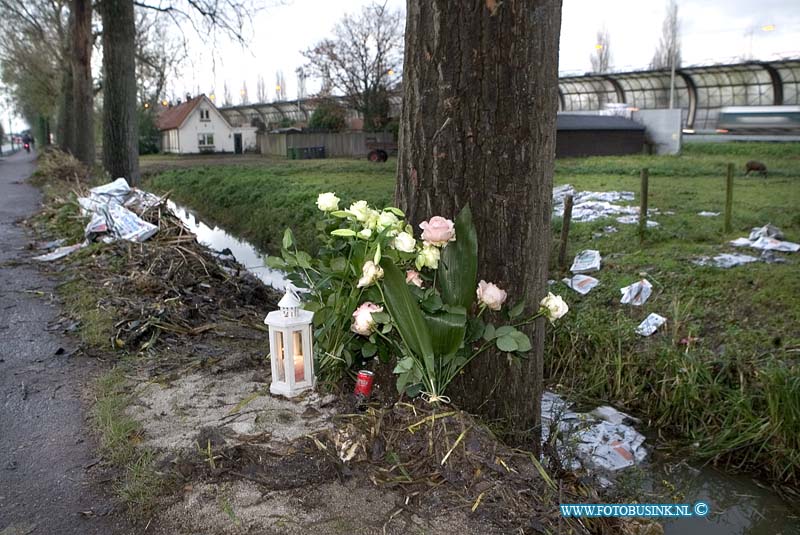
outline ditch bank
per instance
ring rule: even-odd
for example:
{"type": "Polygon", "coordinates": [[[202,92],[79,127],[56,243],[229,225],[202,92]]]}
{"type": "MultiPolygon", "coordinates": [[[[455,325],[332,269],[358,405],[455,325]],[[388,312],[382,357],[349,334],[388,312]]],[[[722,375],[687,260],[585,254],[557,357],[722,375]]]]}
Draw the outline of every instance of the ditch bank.
{"type": "MultiPolygon", "coordinates": [[[[659,533],[657,525],[599,519],[572,520],[559,517],[558,501],[601,502],[595,488],[568,475],[554,481],[530,453],[505,447],[476,419],[451,407],[433,407],[423,402],[377,401],[364,412],[353,413],[349,385],[290,401],[269,395],[269,368],[263,318],[275,305],[275,294],[232,259],[203,247],[162,202],[137,213],[158,231],[144,242],[92,243],[63,258],[39,265],[60,278],[58,290],[70,317],[63,326],[80,334],[83,352],[114,366],[95,385],[94,424],[99,432],[104,462],[116,468],[115,485],[120,500],[143,528],[163,534],[275,532],[286,533],[406,533],[411,532],[518,533],[565,530],[574,533],[659,533]]],[[[86,194],[80,181],[60,182],[57,176],[39,176],[47,184],[48,202],[34,223],[43,248],[52,248],[54,239],[79,236],[86,224],[75,196],[86,194]]]]}

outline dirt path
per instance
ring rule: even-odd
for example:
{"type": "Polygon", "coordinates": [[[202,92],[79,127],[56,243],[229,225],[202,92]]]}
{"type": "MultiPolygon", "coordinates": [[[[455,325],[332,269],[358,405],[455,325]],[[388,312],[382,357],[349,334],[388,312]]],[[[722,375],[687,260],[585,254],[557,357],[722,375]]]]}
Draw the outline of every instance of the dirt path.
{"type": "Polygon", "coordinates": [[[86,430],[86,411],[81,398],[82,388],[91,377],[94,363],[88,359],[70,355],[77,342],[47,330],[48,324],[56,318],[59,312],[51,297],[55,284],[24,259],[33,255],[25,249],[31,239],[16,222],[31,215],[39,206],[40,192],[23,182],[35,169],[35,155],[22,153],[0,160],[0,326],[0,535],[74,534],[78,535],[130,533],[111,501],[93,481],[98,462],[93,455],[93,446],[86,430]]]}

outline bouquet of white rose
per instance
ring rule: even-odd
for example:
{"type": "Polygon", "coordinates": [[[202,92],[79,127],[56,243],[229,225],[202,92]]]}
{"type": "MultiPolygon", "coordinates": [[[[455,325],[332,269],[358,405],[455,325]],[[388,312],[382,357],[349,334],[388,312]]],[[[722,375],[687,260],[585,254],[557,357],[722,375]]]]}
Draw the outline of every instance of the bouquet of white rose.
{"type": "Polygon", "coordinates": [[[318,367],[322,380],[337,380],[344,371],[366,359],[377,357],[386,362],[396,359],[397,388],[412,396],[421,394],[431,402],[448,400],[443,394],[448,384],[474,358],[492,347],[519,358],[532,348],[528,336],[517,328],[543,315],[554,321],[569,310],[560,297],[549,294],[533,314],[523,319],[524,301],[504,310],[505,319],[512,324],[497,326],[481,318],[486,310],[501,312],[507,299],[507,293],[491,282],[477,281],[478,245],[469,207],[465,207],[454,222],[437,215],[419,225],[422,231],[419,240],[414,237],[413,228],[405,221],[403,212],[393,206],[376,211],[365,201],[354,202],[347,210],[339,210],[340,199],[332,193],[319,194],[317,204],[324,215],[320,226],[323,246],[315,258],[295,248],[290,230],[285,233],[281,257],[268,258],[269,266],[287,270],[294,285],[308,289],[312,298],[305,307],[315,312],[316,340],[318,367]]]}

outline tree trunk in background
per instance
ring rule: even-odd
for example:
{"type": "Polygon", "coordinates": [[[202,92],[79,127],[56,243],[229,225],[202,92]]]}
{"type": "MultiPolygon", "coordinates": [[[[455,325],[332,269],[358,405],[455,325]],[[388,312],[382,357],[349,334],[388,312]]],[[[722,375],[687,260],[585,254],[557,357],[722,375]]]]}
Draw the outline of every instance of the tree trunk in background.
{"type": "Polygon", "coordinates": [[[91,67],[92,39],[92,7],[91,0],[71,0],[71,17],[72,21],[71,36],[72,46],[71,57],[75,130],[74,139],[74,156],[89,167],[93,166],[95,162],[93,90],[91,67]]]}
{"type": "MultiPolygon", "coordinates": [[[[408,0],[402,107],[396,200],[414,225],[436,214],[453,219],[464,205],[470,204],[479,239],[479,277],[508,290],[510,304],[526,296],[532,310],[538,309],[538,301],[545,295],[551,235],[550,221],[557,99],[558,58],[561,12],[561,0],[474,0],[456,3],[449,0],[408,0]]],[[[544,320],[539,320],[529,331],[534,347],[527,360],[510,363],[500,354],[481,354],[448,392],[464,408],[505,423],[510,441],[537,449],[538,445],[543,368],[544,320]]]]}
{"type": "Polygon", "coordinates": [[[58,110],[57,124],[57,128],[56,132],[57,136],[56,142],[61,149],[72,154],[75,147],[75,125],[73,91],[73,79],[71,67],[65,64],[62,76],[60,102],[58,110]]]}
{"type": "Polygon", "coordinates": [[[112,178],[125,177],[131,185],[139,185],[140,179],[138,145],[137,89],[135,71],[135,20],[132,0],[102,0],[98,6],[101,11],[103,27],[103,62],[104,76],[103,99],[103,165],[112,178]]]}

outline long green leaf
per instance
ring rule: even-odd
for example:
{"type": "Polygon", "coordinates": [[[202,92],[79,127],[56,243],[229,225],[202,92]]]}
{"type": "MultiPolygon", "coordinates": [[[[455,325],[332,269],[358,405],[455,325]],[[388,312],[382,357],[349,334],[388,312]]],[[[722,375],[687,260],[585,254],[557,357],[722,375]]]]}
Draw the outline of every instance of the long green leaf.
{"type": "Polygon", "coordinates": [[[416,299],[409,290],[404,274],[387,257],[380,262],[384,272],[383,286],[386,305],[402,338],[412,351],[421,359],[431,359],[434,353],[430,334],[416,299]]]}
{"type": "Polygon", "coordinates": [[[458,215],[455,222],[456,240],[448,244],[442,251],[438,271],[438,277],[441,287],[443,300],[447,304],[461,306],[468,310],[476,298],[478,251],[477,233],[473,224],[471,212],[469,206],[465,206],[458,215]]]}
{"type": "Polygon", "coordinates": [[[435,355],[442,357],[455,353],[459,348],[464,339],[466,327],[466,314],[462,314],[447,312],[438,312],[433,314],[423,313],[430,332],[435,355]]]}

